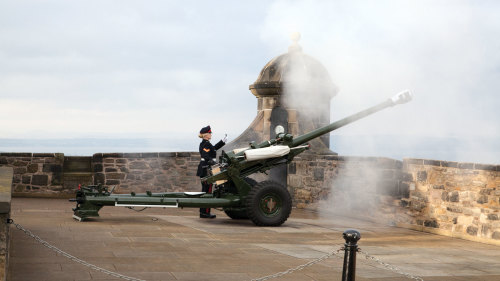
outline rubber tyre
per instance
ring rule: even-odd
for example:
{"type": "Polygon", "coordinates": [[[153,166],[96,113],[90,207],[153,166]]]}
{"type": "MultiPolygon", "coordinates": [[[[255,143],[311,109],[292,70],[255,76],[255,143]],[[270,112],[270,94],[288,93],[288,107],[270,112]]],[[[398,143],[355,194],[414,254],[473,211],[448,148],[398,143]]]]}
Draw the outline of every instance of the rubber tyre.
{"type": "MultiPolygon", "coordinates": [[[[247,214],[247,212],[245,208],[235,209],[226,208],[228,209],[223,208],[225,209],[223,209],[226,215],[232,219],[241,220],[247,219],[249,218],[247,214]]],[[[255,179],[248,178],[243,179],[252,187],[252,189],[257,185],[257,181],[253,180],[255,179]]]]}
{"type": "Polygon", "coordinates": [[[292,206],[292,199],[287,189],[277,182],[271,181],[263,181],[252,188],[247,197],[246,200],[247,215],[254,224],[258,226],[279,226],[287,220],[291,212],[292,206]]]}

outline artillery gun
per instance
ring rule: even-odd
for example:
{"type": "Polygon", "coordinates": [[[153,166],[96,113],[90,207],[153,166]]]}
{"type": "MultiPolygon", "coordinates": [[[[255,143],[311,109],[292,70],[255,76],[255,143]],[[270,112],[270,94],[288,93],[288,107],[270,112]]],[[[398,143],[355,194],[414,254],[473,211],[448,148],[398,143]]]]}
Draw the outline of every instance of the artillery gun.
{"type": "Polygon", "coordinates": [[[167,207],[222,208],[231,219],[249,219],[258,226],[278,226],[284,223],[289,217],[292,207],[292,200],[287,188],[280,183],[273,181],[263,181],[258,183],[248,176],[258,172],[265,172],[277,166],[289,163],[298,155],[309,148],[307,142],[383,109],[408,102],[413,98],[409,91],[404,91],[379,104],[298,137],[286,134],[284,128],[280,126],[276,127],[276,138],[260,143],[251,142],[248,147],[227,152],[222,151],[218,164],[212,166],[208,175],[200,180],[213,185],[213,193],[197,192],[174,192],[137,194],[133,192],[129,194],[113,194],[114,188],[110,190],[102,185],[92,185],[80,187],[76,194],[76,198],[69,200],[77,203],[73,217],[81,221],[91,217],[99,216],[98,211],[104,206],[143,207],[167,207]]]}

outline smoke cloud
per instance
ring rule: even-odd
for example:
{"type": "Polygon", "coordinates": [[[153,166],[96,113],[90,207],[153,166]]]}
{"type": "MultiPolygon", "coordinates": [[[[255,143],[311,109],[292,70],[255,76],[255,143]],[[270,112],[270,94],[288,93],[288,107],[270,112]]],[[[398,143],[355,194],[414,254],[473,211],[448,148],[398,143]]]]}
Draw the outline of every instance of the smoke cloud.
{"type": "Polygon", "coordinates": [[[499,112],[493,109],[500,107],[500,98],[494,92],[500,88],[499,70],[500,60],[500,41],[494,30],[499,30],[500,24],[495,15],[500,8],[500,4],[489,1],[478,4],[465,1],[454,2],[442,1],[384,1],[373,3],[366,1],[338,1],[332,2],[312,1],[296,1],[291,4],[285,1],[278,1],[273,4],[261,35],[277,48],[286,44],[286,37],[281,35],[284,30],[291,31],[300,30],[303,38],[300,42],[304,52],[316,58],[323,63],[340,91],[332,100],[332,121],[336,120],[380,102],[405,89],[410,89],[414,94],[414,100],[408,104],[388,109],[334,132],[333,149],[341,154],[380,156],[380,147],[372,138],[384,139],[387,143],[382,149],[403,149],[396,156],[430,158],[442,151],[452,151],[445,156],[454,158],[445,160],[497,163],[500,158],[499,146],[484,146],[495,141],[500,142],[499,112]],[[356,140],[357,147],[349,146],[336,147],[337,136],[346,140],[356,140]],[[420,153],[429,148],[433,149],[426,154],[420,153]],[[459,140],[460,144],[446,140],[459,140]]]}

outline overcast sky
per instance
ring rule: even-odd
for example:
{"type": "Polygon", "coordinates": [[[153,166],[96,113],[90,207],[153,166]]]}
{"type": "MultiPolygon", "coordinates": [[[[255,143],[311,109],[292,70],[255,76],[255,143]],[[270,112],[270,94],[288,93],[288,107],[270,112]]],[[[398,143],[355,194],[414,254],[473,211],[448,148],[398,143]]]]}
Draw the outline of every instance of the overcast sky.
{"type": "Polygon", "coordinates": [[[297,30],[303,35],[300,44],[305,52],[323,63],[340,91],[332,100],[332,121],[375,104],[404,89],[412,90],[415,98],[412,103],[389,109],[334,133],[349,135],[388,135],[460,137],[474,137],[500,140],[500,19],[500,1],[175,1],[68,1],[18,0],[0,2],[0,138],[47,138],[104,137],[149,138],[174,136],[194,138],[201,127],[210,124],[215,130],[215,138],[227,132],[233,139],[246,128],[256,115],[257,101],[248,88],[256,79],[262,67],[274,57],[286,52],[290,43],[289,34],[297,30]]]}

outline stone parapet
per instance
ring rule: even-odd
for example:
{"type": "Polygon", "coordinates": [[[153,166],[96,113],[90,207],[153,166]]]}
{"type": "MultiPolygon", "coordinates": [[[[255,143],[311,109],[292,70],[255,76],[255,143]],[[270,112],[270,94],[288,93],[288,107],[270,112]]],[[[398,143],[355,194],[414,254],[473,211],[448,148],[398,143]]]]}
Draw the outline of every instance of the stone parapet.
{"type": "Polygon", "coordinates": [[[411,220],[400,223],[418,227],[422,230],[477,241],[483,241],[500,243],[500,165],[493,165],[430,160],[422,159],[404,159],[403,163],[405,171],[412,175],[412,180],[407,182],[409,186],[409,198],[405,200],[407,214],[411,215],[411,220]]]}
{"type": "MultiPolygon", "coordinates": [[[[500,242],[500,166],[496,165],[421,159],[405,159],[401,161],[387,158],[342,156],[327,154],[304,153],[297,156],[287,167],[287,185],[293,199],[293,205],[298,208],[326,208],[338,213],[356,214],[374,218],[381,218],[392,223],[434,233],[495,244],[500,242]]],[[[116,193],[200,191],[200,180],[196,173],[200,157],[198,152],[158,152],[154,153],[97,153],[90,157],[66,157],[58,153],[0,153],[0,167],[11,167],[13,172],[11,188],[14,196],[45,197],[72,197],[77,184],[102,184],[110,187],[115,186],[116,193]]]]}
{"type": "Polygon", "coordinates": [[[406,175],[402,171],[402,162],[388,158],[327,155],[304,154],[296,157],[288,168],[288,186],[293,196],[295,206],[299,208],[307,207],[311,204],[322,204],[329,209],[337,207],[357,210],[369,208],[379,204],[384,197],[400,198],[408,193],[407,186],[400,184],[406,175]],[[362,205],[358,203],[364,199],[362,205]],[[351,206],[345,206],[346,202],[351,206]],[[348,200],[345,198],[353,198],[348,200]]]}
{"type": "Polygon", "coordinates": [[[63,187],[63,175],[64,155],[60,153],[0,153],[0,166],[4,166],[13,168],[12,191],[14,196],[37,196],[59,197],[64,194],[68,195],[71,192],[63,187]]]}
{"type": "Polygon", "coordinates": [[[149,191],[154,192],[166,192],[197,191],[201,190],[200,178],[195,176],[200,158],[199,153],[195,152],[166,152],[164,153],[102,153],[94,154],[92,158],[92,169],[94,173],[94,184],[102,184],[106,186],[116,186],[115,193],[143,192],[149,191]]]}
{"type": "Polygon", "coordinates": [[[9,167],[0,167],[0,281],[7,280],[7,276],[9,260],[10,225],[7,223],[7,219],[10,219],[11,205],[11,189],[13,174],[13,168],[9,167]]]}

